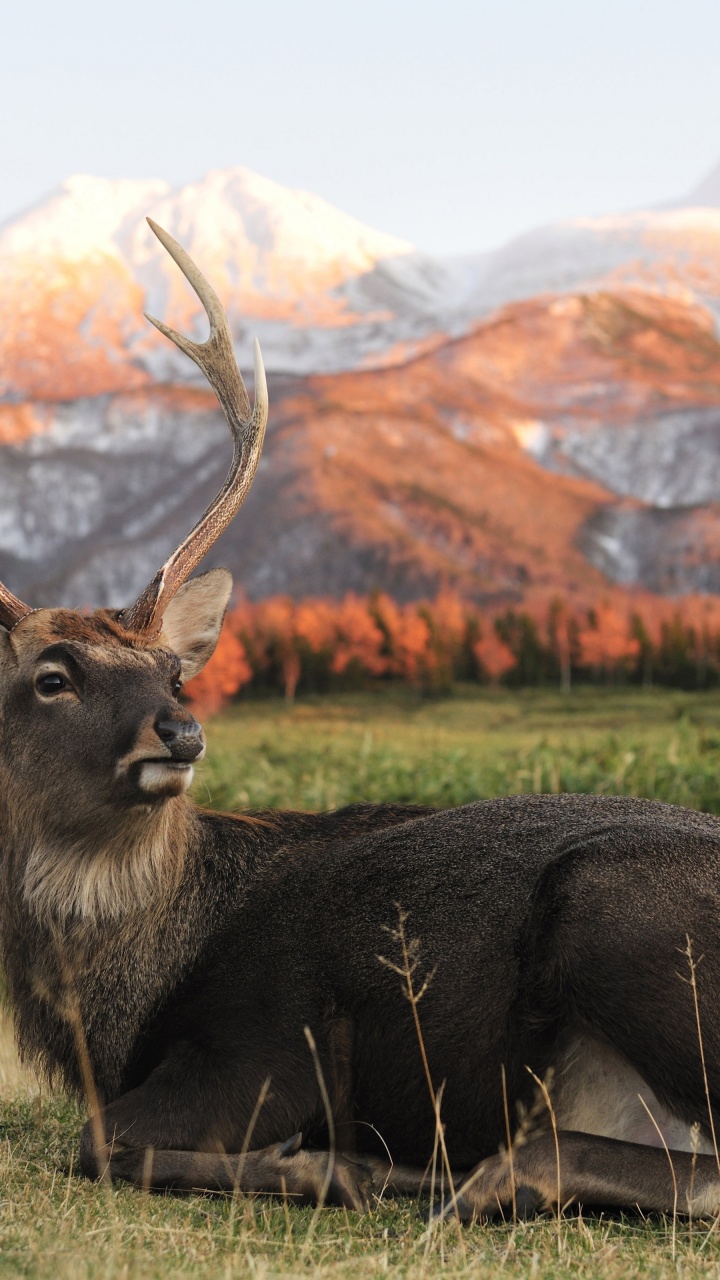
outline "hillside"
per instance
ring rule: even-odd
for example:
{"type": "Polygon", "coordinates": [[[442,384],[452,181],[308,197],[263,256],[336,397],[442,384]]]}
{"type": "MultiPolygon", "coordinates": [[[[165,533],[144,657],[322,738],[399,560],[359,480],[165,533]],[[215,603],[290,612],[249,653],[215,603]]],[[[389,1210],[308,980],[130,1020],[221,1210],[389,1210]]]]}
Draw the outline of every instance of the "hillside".
{"type": "Polygon", "coordinates": [[[174,234],[203,266],[226,306],[241,360],[250,360],[252,337],[260,338],[268,369],[303,374],[401,359],[437,339],[442,315],[460,309],[464,275],[453,266],[419,256],[406,242],[373,230],[308,193],[288,190],[247,170],[212,171],[200,181],[173,191],[163,182],[113,181],[82,176],[69,179],[42,204],[0,228],[0,398],[63,399],[139,388],[153,381],[187,381],[192,375],[182,357],[149,328],[141,313],[168,314],[189,333],[204,324],[202,310],[144,221],[148,214],[174,234]]]}
{"type": "MultiPolygon", "coordinates": [[[[463,337],[398,368],[301,379],[271,379],[272,414],[265,454],[250,500],[212,555],[212,562],[228,564],[251,596],[374,590],[379,585],[406,599],[452,583],[476,599],[518,598],[529,589],[601,591],[606,582],[638,583],[653,591],[720,589],[717,505],[720,499],[720,348],[707,310],[629,291],[536,300],[506,307],[463,337]]],[[[222,482],[230,451],[226,428],[210,392],[150,386],[140,390],[58,404],[0,410],[7,437],[19,417],[27,438],[0,449],[0,528],[4,577],[34,601],[121,603],[137,592],[222,482]]]]}
{"type": "Polygon", "coordinates": [[[385,588],[406,599],[452,583],[476,599],[519,599],[527,590],[599,592],[616,583],[663,592],[720,590],[720,355],[714,317],[720,288],[720,209],[684,207],[562,225],[535,232],[488,256],[460,263],[433,261],[301,192],[289,192],[244,170],[231,170],[173,192],[162,183],[72,179],[38,208],[0,228],[0,577],[34,603],[124,603],[138,591],[219,486],[229,461],[229,441],[216,404],[191,365],[145,323],[145,307],[192,334],[199,322],[193,297],[140,218],[148,211],[187,244],[226,301],[244,368],[251,335],[259,333],[270,372],[271,416],[266,451],[251,499],[214,553],[254,597],[286,590],[294,595],[385,588]]]}

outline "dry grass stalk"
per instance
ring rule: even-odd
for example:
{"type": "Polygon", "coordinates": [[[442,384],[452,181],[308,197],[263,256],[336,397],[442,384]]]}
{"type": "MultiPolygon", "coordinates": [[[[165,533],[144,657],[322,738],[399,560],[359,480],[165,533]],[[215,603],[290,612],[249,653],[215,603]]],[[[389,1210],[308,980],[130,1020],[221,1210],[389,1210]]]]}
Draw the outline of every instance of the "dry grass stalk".
{"type": "Polygon", "coordinates": [[[236,1208],[239,1196],[239,1190],[245,1158],[249,1150],[255,1126],[270,1089],[270,1077],[267,1077],[261,1087],[247,1129],[235,1168],[233,1172],[233,1190],[228,1223],[228,1234],[231,1239],[234,1229],[236,1208]]]}
{"type": "Polygon", "coordinates": [[[671,1238],[671,1252],[674,1260],[676,1256],[676,1232],[678,1205],[678,1192],[676,1175],[671,1155],[663,1134],[642,1095],[638,1094],[638,1098],[650,1119],[659,1137],[669,1163],[673,1185],[673,1208],[671,1238]]]}
{"type": "Polygon", "coordinates": [[[536,1075],[531,1069],[527,1068],[539,1091],[550,1117],[555,1147],[557,1184],[556,1205],[557,1238],[558,1254],[562,1253],[563,1246],[562,1233],[562,1215],[563,1211],[560,1154],[559,1139],[556,1118],[549,1091],[546,1082],[536,1075]]]}
{"type": "Polygon", "coordinates": [[[86,1039],[74,975],[58,942],[59,965],[63,980],[63,1005],[62,1012],[72,1031],[92,1136],[94,1153],[99,1181],[107,1186],[111,1186],[110,1165],[113,1144],[107,1144],[102,1118],[102,1108],[96,1086],[86,1039]]]}
{"type": "MultiPolygon", "coordinates": [[[[435,1125],[435,1146],[440,1150],[442,1157],[441,1186],[444,1176],[447,1176],[452,1205],[459,1225],[460,1221],[457,1206],[457,1195],[445,1141],[445,1135],[440,1113],[440,1104],[444,1083],[439,1091],[435,1088],[430,1069],[419,1014],[419,1004],[429,988],[435,973],[434,969],[424,978],[419,989],[415,991],[415,976],[419,963],[420,940],[416,938],[408,941],[405,927],[409,914],[401,909],[400,904],[396,904],[398,912],[398,926],[396,930],[386,925],[386,931],[401,947],[402,965],[397,965],[386,957],[378,955],[378,960],[403,980],[404,993],[411,1007],[414,1026],[432,1106],[435,1125]]],[[[431,1200],[434,1194],[436,1156],[434,1156],[431,1190],[431,1200]]]]}
{"type": "Polygon", "coordinates": [[[505,1067],[503,1063],[501,1070],[504,1115],[506,1132],[507,1154],[510,1170],[510,1178],[512,1201],[512,1221],[515,1228],[517,1224],[517,1204],[514,1168],[513,1143],[510,1120],[505,1067]]]}
{"type": "Polygon", "coordinates": [[[700,1015],[697,984],[697,966],[703,958],[696,962],[693,956],[691,938],[686,934],[686,948],[685,953],[690,971],[690,985],[692,990],[698,1040],[702,1069],[709,1124],[717,1167],[720,1174],[720,1157],[716,1135],[713,1112],[711,1103],[700,1015]]]}
{"type": "Polygon", "coordinates": [[[328,1159],[323,1186],[312,1216],[301,1252],[301,1259],[305,1257],[316,1229],[319,1216],[326,1201],[334,1170],[336,1149],[335,1126],[332,1108],[315,1039],[310,1028],[305,1025],[304,1032],[312,1057],[325,1112],[328,1129],[329,1145],[328,1159]]]}

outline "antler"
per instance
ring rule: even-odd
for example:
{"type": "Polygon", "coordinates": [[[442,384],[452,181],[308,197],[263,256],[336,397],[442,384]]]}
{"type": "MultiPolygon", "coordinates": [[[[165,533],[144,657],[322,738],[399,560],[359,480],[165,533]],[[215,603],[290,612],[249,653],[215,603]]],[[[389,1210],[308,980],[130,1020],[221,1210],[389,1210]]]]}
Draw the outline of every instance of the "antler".
{"type": "Polygon", "coordinates": [[[0,625],[10,630],[27,615],[33,612],[32,608],[21,601],[0,583],[0,625]]]}
{"type": "Polygon", "coordinates": [[[164,564],[133,606],[122,614],[120,620],[124,629],[135,632],[151,633],[159,630],[163,613],[170,601],[236,514],[250,489],[260,457],[268,414],[268,398],[264,368],[258,342],[254,343],[255,398],[252,412],[244,384],[235,359],[231,334],[225,313],[216,294],[189,256],[169,234],[148,217],[151,229],[180,268],[202,303],[210,322],[210,336],[205,343],[194,343],[149,314],[145,317],[199,366],[215,391],[222,407],[234,441],[232,464],[223,487],[190,533],[164,564]]]}

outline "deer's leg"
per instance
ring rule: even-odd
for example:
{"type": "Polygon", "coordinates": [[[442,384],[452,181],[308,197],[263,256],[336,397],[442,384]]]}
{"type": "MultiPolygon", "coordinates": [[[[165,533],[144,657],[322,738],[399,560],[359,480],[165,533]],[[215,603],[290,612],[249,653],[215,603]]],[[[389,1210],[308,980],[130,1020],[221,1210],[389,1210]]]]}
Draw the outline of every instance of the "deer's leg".
{"type": "MultiPolygon", "coordinates": [[[[299,1202],[325,1202],[342,1205],[360,1212],[366,1211],[374,1198],[384,1194],[417,1196],[430,1193],[428,1170],[397,1164],[378,1158],[303,1149],[299,1133],[286,1142],[238,1155],[234,1154],[127,1148],[113,1151],[110,1166],[111,1176],[148,1190],[239,1192],[247,1194],[278,1194],[299,1202]]],[[[453,1182],[459,1188],[464,1175],[458,1173],[453,1182]]]]}
{"type": "Polygon", "coordinates": [[[312,1059],[295,1055],[288,1064],[281,1060],[274,1076],[263,1079],[264,1062],[257,1066],[219,1060],[196,1045],[179,1041],[143,1084],[112,1102],[83,1131],[80,1154],[81,1172],[94,1178],[104,1174],[152,1189],[265,1192],[283,1194],[314,1202],[323,1199],[358,1210],[367,1208],[372,1187],[372,1172],[359,1160],[347,1155],[301,1149],[301,1136],[285,1141],[291,1129],[321,1122],[324,1113],[312,1059]]]}
{"type": "MultiPolygon", "coordinates": [[[[428,1165],[423,1168],[391,1162],[383,1158],[361,1155],[362,1162],[370,1169],[372,1176],[372,1190],[376,1197],[383,1193],[418,1197],[423,1195],[428,1196],[431,1192],[431,1173],[428,1165]]],[[[467,1178],[467,1171],[458,1171],[453,1173],[452,1181],[454,1188],[459,1188],[467,1178]]],[[[436,1191],[440,1186],[440,1176],[437,1172],[435,1181],[436,1191]]],[[[445,1174],[444,1187],[448,1187],[448,1178],[445,1174]]]]}
{"type": "MultiPolygon", "coordinates": [[[[524,1214],[574,1203],[672,1213],[691,1214],[695,1217],[714,1215],[720,1208],[720,1174],[715,1156],[677,1152],[581,1133],[559,1132],[557,1150],[554,1136],[551,1132],[514,1149],[512,1163],[505,1153],[482,1161],[460,1186],[456,1201],[458,1214],[465,1221],[511,1212],[514,1198],[517,1211],[524,1214]]],[[[457,1211],[450,1200],[440,1209],[441,1216],[451,1216],[457,1211]]]]}
{"type": "MultiPolygon", "coordinates": [[[[340,1151],[333,1153],[302,1148],[302,1134],[297,1134],[289,1140],[239,1154],[219,1151],[182,1150],[128,1143],[118,1132],[117,1122],[111,1137],[107,1114],[104,1118],[107,1141],[104,1150],[98,1153],[90,1121],[84,1126],[80,1149],[80,1166],[86,1177],[97,1178],[107,1169],[111,1178],[125,1181],[146,1190],[205,1191],[213,1193],[278,1194],[300,1202],[326,1202],[345,1206],[359,1212],[367,1211],[372,1199],[383,1194],[414,1195],[428,1194],[430,1189],[428,1170],[392,1163],[387,1160],[340,1151]]],[[[463,1174],[454,1178],[454,1186],[460,1186],[463,1174]]]]}
{"type": "MultiPolygon", "coordinates": [[[[339,1154],[301,1149],[302,1135],[298,1134],[286,1142],[239,1154],[231,1153],[129,1147],[113,1144],[110,1149],[109,1170],[111,1177],[150,1190],[198,1191],[278,1194],[301,1203],[325,1201],[362,1212],[368,1209],[373,1186],[373,1172],[359,1160],[339,1154]]],[[[89,1160],[86,1144],[90,1139],[85,1137],[80,1151],[83,1165],[89,1160]]]]}

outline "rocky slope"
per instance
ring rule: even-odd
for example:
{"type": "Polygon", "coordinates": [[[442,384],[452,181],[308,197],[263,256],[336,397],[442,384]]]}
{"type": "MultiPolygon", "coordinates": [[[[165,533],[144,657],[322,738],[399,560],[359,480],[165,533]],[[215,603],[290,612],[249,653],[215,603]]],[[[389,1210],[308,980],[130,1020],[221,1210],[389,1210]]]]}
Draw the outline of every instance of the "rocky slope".
{"type": "Polygon", "coordinates": [[[0,578],[33,603],[126,603],[142,586],[221,484],[229,455],[226,427],[192,366],[145,323],[146,308],[189,333],[202,331],[195,300],[140,219],[148,211],[182,240],[218,287],[229,310],[241,362],[247,363],[250,336],[259,332],[271,377],[271,424],[266,452],[251,498],[212,558],[229,566],[251,595],[389,589],[406,598],[452,583],[479,599],[519,599],[527,590],[600,592],[613,582],[665,592],[720,589],[720,355],[714,314],[720,292],[720,209],[691,207],[565,224],[523,237],[492,256],[456,263],[433,261],[308,197],[240,170],[216,174],[177,192],[162,184],[72,179],[43,205],[0,229],[0,578]]]}
{"type": "MultiPolygon", "coordinates": [[[[519,599],[528,589],[601,592],[608,581],[641,584],[652,591],[720,590],[720,351],[707,310],[633,291],[536,300],[508,306],[465,336],[400,367],[303,379],[271,378],[271,423],[266,450],[251,497],[210,561],[228,564],[250,595],[330,593],[383,587],[406,599],[452,583],[477,599],[519,599]]],[[[0,449],[0,575],[35,603],[123,603],[136,594],[221,484],[230,454],[226,428],[211,393],[189,388],[153,387],[34,407],[19,423],[26,436],[0,449]]],[[[6,440],[19,411],[6,408],[6,440]]]]}

